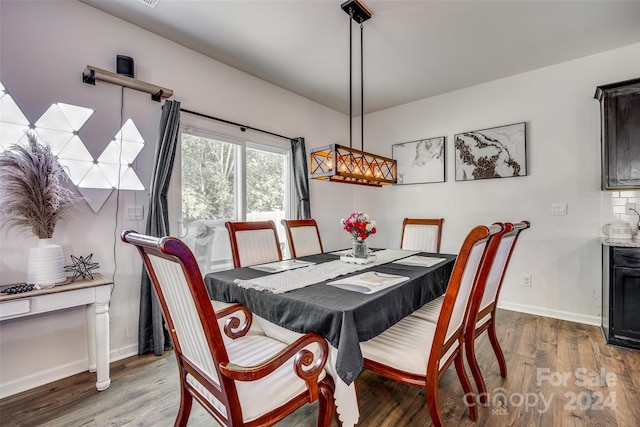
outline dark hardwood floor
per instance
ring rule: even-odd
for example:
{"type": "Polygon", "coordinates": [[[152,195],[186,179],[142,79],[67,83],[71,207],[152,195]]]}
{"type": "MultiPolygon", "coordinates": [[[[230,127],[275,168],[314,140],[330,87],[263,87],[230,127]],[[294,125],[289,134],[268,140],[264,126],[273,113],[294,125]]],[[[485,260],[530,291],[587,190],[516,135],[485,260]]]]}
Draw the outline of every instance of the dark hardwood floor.
{"type": "MultiPolygon", "coordinates": [[[[504,310],[500,310],[497,323],[498,333],[508,365],[508,379],[501,379],[498,366],[485,333],[477,342],[478,358],[487,384],[490,406],[479,408],[478,422],[471,421],[463,401],[462,390],[452,366],[440,381],[440,404],[447,426],[474,426],[482,427],[505,426],[640,426],[640,352],[606,346],[599,328],[591,326],[504,310]]],[[[0,426],[172,426],[178,406],[177,370],[174,355],[170,352],[159,358],[152,356],[133,357],[111,364],[111,388],[102,392],[95,391],[95,374],[83,373],[13,396],[0,400],[0,426]]],[[[432,426],[425,402],[424,389],[397,383],[365,370],[358,378],[361,418],[359,426],[367,427],[432,426]]],[[[316,405],[307,405],[278,425],[283,426],[315,426],[316,405]]],[[[195,403],[188,426],[210,426],[217,424],[195,403]]]]}

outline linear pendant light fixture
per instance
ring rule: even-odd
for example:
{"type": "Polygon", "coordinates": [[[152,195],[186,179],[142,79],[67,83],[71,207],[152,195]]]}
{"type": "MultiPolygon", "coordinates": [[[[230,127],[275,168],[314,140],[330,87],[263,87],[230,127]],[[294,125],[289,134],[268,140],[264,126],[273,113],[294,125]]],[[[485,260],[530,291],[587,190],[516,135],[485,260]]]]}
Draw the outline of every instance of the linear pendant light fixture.
{"type": "Polygon", "coordinates": [[[355,0],[348,0],[340,6],[349,15],[350,37],[350,143],[349,147],[336,144],[332,144],[314,149],[310,154],[310,177],[315,179],[371,186],[379,186],[396,183],[396,161],[390,158],[375,155],[364,151],[364,105],[363,64],[363,22],[371,18],[371,14],[364,5],[355,0]],[[353,121],[352,106],[352,21],[359,23],[361,32],[360,42],[361,78],[361,150],[352,149],[352,125],[353,121]]]}

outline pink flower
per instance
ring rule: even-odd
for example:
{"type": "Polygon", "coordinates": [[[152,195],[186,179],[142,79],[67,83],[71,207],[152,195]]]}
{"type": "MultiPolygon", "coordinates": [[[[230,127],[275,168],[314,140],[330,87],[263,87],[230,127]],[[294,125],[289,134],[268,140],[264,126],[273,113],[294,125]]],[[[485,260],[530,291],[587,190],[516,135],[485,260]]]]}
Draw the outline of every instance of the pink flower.
{"type": "Polygon", "coordinates": [[[347,219],[341,219],[341,224],[343,225],[343,229],[352,235],[355,240],[361,241],[365,240],[368,236],[377,232],[375,221],[369,219],[369,215],[361,212],[352,212],[347,219]]]}

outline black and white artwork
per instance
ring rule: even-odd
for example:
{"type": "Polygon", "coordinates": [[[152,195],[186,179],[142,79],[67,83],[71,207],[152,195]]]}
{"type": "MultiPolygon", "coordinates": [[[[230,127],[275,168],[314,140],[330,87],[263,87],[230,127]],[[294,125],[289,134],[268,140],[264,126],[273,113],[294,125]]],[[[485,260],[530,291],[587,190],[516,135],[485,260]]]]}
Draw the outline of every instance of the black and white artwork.
{"type": "Polygon", "coordinates": [[[445,136],[392,145],[392,157],[397,163],[397,184],[411,184],[441,182],[445,182],[445,136]]]}
{"type": "Polygon", "coordinates": [[[455,181],[462,181],[523,176],[527,176],[526,163],[526,127],[525,122],[458,134],[454,136],[455,159],[455,181]]]}

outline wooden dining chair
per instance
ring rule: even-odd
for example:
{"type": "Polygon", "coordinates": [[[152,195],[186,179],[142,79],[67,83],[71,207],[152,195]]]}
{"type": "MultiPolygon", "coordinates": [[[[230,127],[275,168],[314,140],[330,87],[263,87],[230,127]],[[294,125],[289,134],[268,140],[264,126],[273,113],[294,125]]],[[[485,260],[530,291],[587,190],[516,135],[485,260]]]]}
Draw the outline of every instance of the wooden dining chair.
{"type": "MultiPolygon", "coordinates": [[[[506,223],[495,223],[503,226],[503,230],[489,244],[495,247],[490,249],[496,252],[492,262],[488,267],[489,271],[483,293],[478,291],[468,305],[468,320],[465,326],[464,339],[464,352],[478,390],[479,399],[482,404],[486,404],[487,400],[485,383],[475,355],[475,339],[483,333],[487,331],[494,352],[499,364],[501,376],[506,379],[507,373],[506,362],[497,338],[495,327],[495,322],[497,302],[504,277],[513,249],[520,233],[531,226],[527,220],[516,224],[506,223]]],[[[435,323],[438,318],[444,299],[444,295],[431,301],[410,315],[435,323]]]]}
{"type": "Polygon", "coordinates": [[[438,427],[444,424],[438,401],[438,382],[451,363],[455,364],[456,371],[463,389],[472,420],[477,419],[477,408],[474,403],[470,381],[464,368],[463,353],[463,337],[467,305],[474,292],[486,281],[488,270],[482,267],[496,254],[488,250],[491,239],[503,229],[500,225],[493,225],[489,227],[479,225],[471,230],[464,241],[454,265],[438,320],[434,323],[414,316],[407,316],[381,334],[360,344],[364,360],[364,367],[386,377],[407,384],[422,386],[426,388],[426,402],[434,425],[438,427]]]}
{"type": "Polygon", "coordinates": [[[234,268],[245,267],[265,263],[283,260],[275,222],[270,221],[239,222],[226,222],[225,225],[229,233],[234,268]]]}
{"type": "Polygon", "coordinates": [[[157,296],[172,339],[180,373],[180,405],[174,426],[183,426],[187,424],[194,398],[220,424],[230,426],[271,426],[306,404],[318,400],[319,404],[317,426],[330,426],[335,410],[333,381],[324,368],[329,353],[327,341],[318,334],[305,334],[290,345],[265,336],[247,334],[248,324],[241,325],[238,319],[233,317],[227,320],[224,331],[232,340],[224,342],[217,319],[241,311],[250,324],[251,314],[245,307],[237,304],[215,313],[194,255],[182,241],[173,237],[157,238],[139,234],[132,230],[122,232],[122,240],[133,245],[138,249],[157,296]]]}
{"type": "Polygon", "coordinates": [[[406,250],[417,250],[426,252],[439,253],[443,226],[444,218],[435,219],[413,218],[404,218],[402,228],[401,245],[401,249],[406,250]]]}
{"type": "Polygon", "coordinates": [[[319,231],[316,221],[314,219],[288,220],[283,219],[281,222],[285,229],[288,242],[292,258],[305,256],[323,253],[323,248],[319,231]]]}
{"type": "Polygon", "coordinates": [[[470,316],[465,331],[465,355],[477,387],[481,404],[487,404],[486,386],[475,355],[475,339],[486,331],[498,362],[501,376],[506,379],[507,373],[506,362],[496,334],[495,324],[497,304],[504,277],[516,243],[521,232],[530,227],[530,221],[522,221],[515,224],[505,223],[505,229],[497,247],[495,257],[489,271],[484,292],[476,294],[470,308],[470,316]]]}

